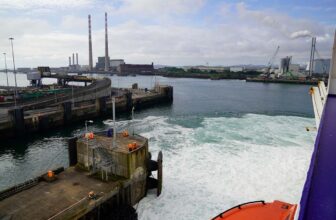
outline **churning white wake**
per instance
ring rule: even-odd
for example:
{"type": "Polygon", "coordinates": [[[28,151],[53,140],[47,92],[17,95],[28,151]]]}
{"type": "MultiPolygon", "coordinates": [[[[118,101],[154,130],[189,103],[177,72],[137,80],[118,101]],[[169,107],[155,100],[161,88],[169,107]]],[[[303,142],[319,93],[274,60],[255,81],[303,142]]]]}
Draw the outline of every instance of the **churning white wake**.
{"type": "Polygon", "coordinates": [[[261,200],[272,201],[276,199],[292,203],[298,203],[300,198],[310,160],[315,134],[305,131],[305,127],[313,125],[314,119],[289,116],[270,116],[250,114],[240,117],[183,117],[176,119],[165,117],[149,117],[135,121],[135,128],[137,132],[149,139],[149,146],[155,160],[158,151],[162,149],[164,157],[164,167],[163,192],[160,197],[156,197],[154,191],[141,201],[137,208],[139,219],[209,219],[224,210],[240,203],[255,200],[261,200]]]}

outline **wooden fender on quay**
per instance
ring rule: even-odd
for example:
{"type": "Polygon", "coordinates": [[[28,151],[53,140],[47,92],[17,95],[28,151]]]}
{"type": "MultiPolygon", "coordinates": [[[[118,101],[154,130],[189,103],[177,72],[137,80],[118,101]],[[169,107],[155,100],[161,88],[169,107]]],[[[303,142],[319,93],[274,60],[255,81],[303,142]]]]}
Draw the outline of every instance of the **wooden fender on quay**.
{"type": "Polygon", "coordinates": [[[158,197],[161,194],[162,190],[162,160],[163,156],[161,150],[158,155],[157,164],[158,162],[158,180],[157,195],[158,197]]]}
{"type": "Polygon", "coordinates": [[[106,101],[108,97],[106,96],[98,98],[98,102],[99,114],[102,115],[106,115],[108,113],[106,101]]]}
{"type": "Polygon", "coordinates": [[[166,86],[166,88],[165,94],[167,98],[171,103],[173,100],[173,87],[172,86],[168,86],[167,88],[166,86]]]}
{"type": "Polygon", "coordinates": [[[24,112],[23,108],[15,108],[11,110],[10,109],[9,114],[11,117],[12,122],[14,126],[13,126],[15,131],[18,136],[23,135],[25,131],[24,113],[24,112]]]}
{"type": "Polygon", "coordinates": [[[163,176],[162,168],[163,156],[161,150],[158,154],[157,161],[151,160],[151,155],[149,152],[149,157],[147,163],[147,186],[147,190],[156,188],[157,190],[157,196],[159,196],[161,194],[162,190],[162,174],[163,176]],[[157,179],[156,179],[150,176],[152,175],[151,172],[153,171],[157,171],[157,179]]]}
{"type": "Polygon", "coordinates": [[[63,104],[62,102],[63,110],[63,114],[64,124],[71,124],[72,118],[72,103],[70,102],[64,102],[63,104]]]}

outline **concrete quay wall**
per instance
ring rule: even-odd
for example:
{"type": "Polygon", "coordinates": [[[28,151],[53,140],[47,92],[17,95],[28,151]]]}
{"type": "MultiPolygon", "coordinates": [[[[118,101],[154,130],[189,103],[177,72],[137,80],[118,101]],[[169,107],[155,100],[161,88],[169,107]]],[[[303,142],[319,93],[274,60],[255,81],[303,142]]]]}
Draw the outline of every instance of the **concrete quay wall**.
{"type": "MultiPolygon", "coordinates": [[[[44,132],[59,127],[70,125],[75,122],[78,122],[99,117],[104,117],[112,115],[112,104],[110,96],[104,96],[97,98],[93,97],[89,100],[84,100],[83,102],[73,105],[72,101],[63,102],[58,105],[45,109],[40,110],[38,109],[27,111],[23,108],[12,109],[9,113],[9,117],[5,120],[0,120],[0,139],[16,137],[35,132],[44,132]]],[[[173,87],[169,86],[160,86],[154,90],[156,91],[145,92],[142,90],[127,90],[121,95],[116,97],[116,114],[130,113],[133,107],[138,110],[156,105],[162,103],[171,103],[173,100],[173,87]]]]}

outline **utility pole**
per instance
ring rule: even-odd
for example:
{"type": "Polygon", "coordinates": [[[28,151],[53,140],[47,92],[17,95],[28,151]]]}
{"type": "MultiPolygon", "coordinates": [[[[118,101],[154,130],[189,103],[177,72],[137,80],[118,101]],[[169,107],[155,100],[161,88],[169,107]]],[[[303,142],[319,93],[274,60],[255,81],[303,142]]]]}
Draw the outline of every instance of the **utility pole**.
{"type": "Polygon", "coordinates": [[[4,54],[5,66],[5,70],[7,81],[7,87],[9,87],[8,73],[7,66],[6,57],[6,53],[2,53],[4,54]]]}
{"type": "Polygon", "coordinates": [[[14,57],[13,42],[14,38],[12,37],[9,38],[9,39],[11,43],[12,53],[13,63],[13,67],[15,82],[14,98],[15,107],[16,109],[17,104],[16,100],[17,94],[17,81],[16,76],[15,61],[14,57]]]}
{"type": "Polygon", "coordinates": [[[134,130],[135,130],[134,127],[134,111],[135,109],[133,105],[132,110],[132,133],[133,137],[135,133],[134,130]]]}
{"type": "Polygon", "coordinates": [[[115,97],[112,97],[112,109],[113,125],[113,138],[112,147],[115,147],[116,137],[116,128],[115,113],[115,97]]]}

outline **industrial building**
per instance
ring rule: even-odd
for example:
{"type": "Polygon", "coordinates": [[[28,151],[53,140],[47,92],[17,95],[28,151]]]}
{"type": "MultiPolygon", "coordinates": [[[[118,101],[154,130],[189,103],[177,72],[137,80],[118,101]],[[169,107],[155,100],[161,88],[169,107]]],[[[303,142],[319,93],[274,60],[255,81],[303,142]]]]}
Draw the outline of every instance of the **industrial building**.
{"type": "Polygon", "coordinates": [[[280,62],[280,73],[283,74],[288,72],[289,70],[289,69],[291,62],[292,57],[288,57],[288,56],[286,57],[281,59],[280,62]]]}
{"type": "MultiPolygon", "coordinates": [[[[125,59],[109,59],[109,70],[107,71],[117,72],[120,74],[150,74],[154,73],[154,68],[153,63],[151,64],[126,64],[124,60],[125,59]]],[[[105,56],[101,57],[98,57],[98,61],[96,64],[95,69],[99,71],[106,71],[105,67],[105,56]]]]}
{"type": "Polygon", "coordinates": [[[293,73],[299,73],[300,71],[300,65],[298,64],[290,64],[289,67],[289,71],[293,73]]]}
{"type": "Polygon", "coordinates": [[[68,70],[79,70],[80,68],[79,64],[78,63],[78,53],[75,54],[75,53],[72,54],[72,60],[70,55],[69,57],[69,61],[68,70]],[[76,56],[76,60],[75,62],[75,58],[76,56]]]}
{"type": "Polygon", "coordinates": [[[25,73],[29,73],[33,70],[31,68],[27,67],[20,67],[22,68],[17,68],[17,72],[25,73]]]}
{"type": "Polygon", "coordinates": [[[230,67],[230,72],[240,72],[244,71],[244,67],[236,66],[234,67],[230,67]]]}
{"type": "MultiPolygon", "coordinates": [[[[108,42],[108,21],[107,14],[105,11],[105,56],[99,57],[98,58],[98,62],[96,63],[95,70],[109,72],[107,71],[117,72],[120,74],[150,74],[154,73],[154,68],[153,63],[149,65],[145,64],[126,64],[124,60],[122,59],[110,59],[109,55],[108,42]]],[[[88,68],[89,72],[94,70],[93,66],[93,62],[92,45],[91,22],[91,17],[92,16],[88,15],[88,30],[89,52],[89,64],[88,68]]],[[[74,64],[74,53],[72,56],[73,63],[71,65],[71,57],[69,57],[69,70],[74,64]]],[[[77,66],[78,64],[78,57],[77,59],[77,66]]]]}
{"type": "Polygon", "coordinates": [[[153,63],[151,64],[120,64],[117,68],[118,73],[121,74],[126,74],[124,75],[131,74],[153,74],[154,72],[154,67],[153,63]]]}
{"type": "Polygon", "coordinates": [[[110,62],[110,67],[117,67],[121,64],[125,64],[125,61],[122,59],[111,59],[110,62]]]}
{"type": "Polygon", "coordinates": [[[101,57],[98,57],[98,62],[96,64],[95,69],[98,70],[105,70],[105,56],[101,57]]]}
{"type": "Polygon", "coordinates": [[[111,71],[115,71],[116,72],[118,67],[120,66],[118,65],[125,64],[125,61],[122,59],[111,59],[110,62],[110,67],[111,71]]]}
{"type": "Polygon", "coordinates": [[[331,59],[315,59],[314,62],[313,69],[313,73],[318,74],[329,74],[330,69],[330,65],[331,59]]]}

